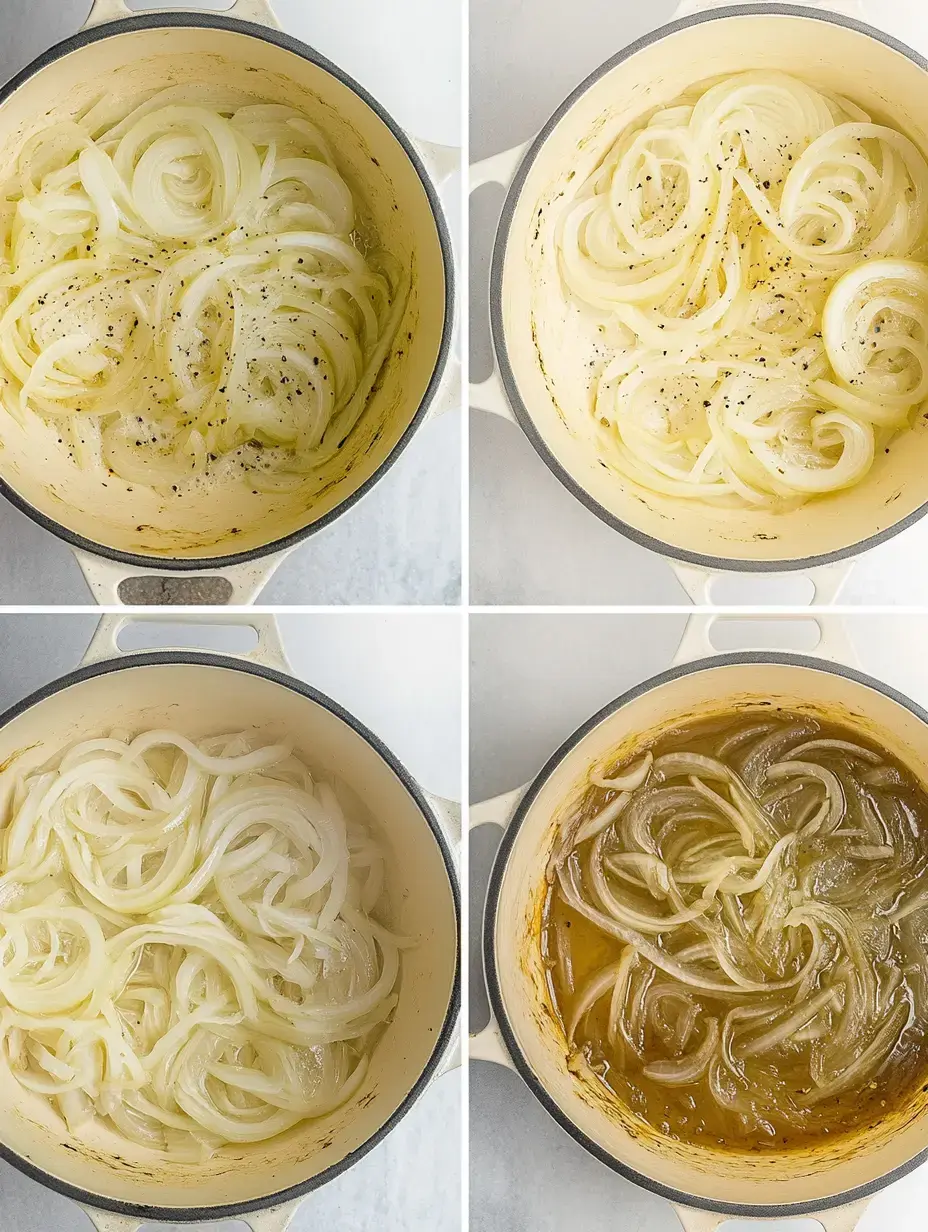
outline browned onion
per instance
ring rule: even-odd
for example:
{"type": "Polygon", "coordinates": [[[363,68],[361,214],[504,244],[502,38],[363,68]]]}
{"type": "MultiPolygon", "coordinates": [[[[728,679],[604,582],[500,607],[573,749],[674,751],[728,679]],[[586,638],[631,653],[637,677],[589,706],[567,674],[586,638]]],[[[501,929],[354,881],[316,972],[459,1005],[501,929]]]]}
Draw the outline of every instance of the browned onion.
{"type": "Polygon", "coordinates": [[[928,829],[928,795],[901,763],[850,731],[805,715],[746,713],[675,732],[626,763],[595,769],[589,792],[565,829],[555,864],[545,923],[557,941],[551,988],[573,1050],[651,1125],[685,1138],[697,1132],[754,1145],[846,1131],[873,1114],[873,1091],[902,1097],[928,1068],[928,829]]]}

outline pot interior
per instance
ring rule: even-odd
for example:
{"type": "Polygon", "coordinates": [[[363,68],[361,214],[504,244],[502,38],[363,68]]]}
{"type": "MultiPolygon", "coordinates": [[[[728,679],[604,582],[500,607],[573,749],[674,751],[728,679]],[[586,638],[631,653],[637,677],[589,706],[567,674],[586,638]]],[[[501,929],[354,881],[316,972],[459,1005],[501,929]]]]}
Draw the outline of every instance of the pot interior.
{"type": "Polygon", "coordinates": [[[609,457],[597,439],[592,412],[591,373],[600,371],[596,327],[567,304],[558,269],[554,233],[564,202],[600,162],[620,132],[632,121],[702,80],[752,69],[778,69],[845,96],[909,135],[923,151],[928,149],[928,76],[916,62],[876,38],[819,14],[723,13],[658,38],[606,72],[565,110],[539,150],[515,199],[495,308],[494,331],[503,369],[524,408],[538,448],[551,455],[580,498],[598,513],[685,556],[733,562],[788,562],[845,553],[867,540],[899,527],[928,501],[928,423],[923,416],[876,463],[858,487],[812,501],[788,513],[714,508],[705,503],[665,497],[634,488],[608,466],[609,457]]]}
{"type": "Polygon", "coordinates": [[[0,1144],[52,1179],[105,1200],[163,1209],[221,1208],[258,1201],[318,1177],[328,1169],[351,1162],[351,1156],[375,1138],[408,1097],[433,1057],[454,997],[458,936],[454,896],[441,848],[415,800],[391,766],[353,727],[318,703],[267,678],[226,667],[173,662],[126,667],[77,682],[38,702],[0,730],[0,810],[5,812],[15,776],[39,765],[73,742],[119,727],[136,730],[171,726],[194,738],[252,726],[273,738],[286,737],[311,768],[342,783],[354,796],[388,850],[386,887],[392,918],[384,922],[419,941],[403,954],[397,1009],[373,1052],[370,1069],[359,1091],[346,1105],[268,1142],[223,1148],[205,1165],[169,1163],[96,1124],[79,1140],[70,1137],[63,1122],[46,1101],[23,1090],[0,1062],[0,1144]]]}
{"type": "Polygon", "coordinates": [[[589,786],[589,778],[679,723],[744,707],[777,706],[836,720],[879,743],[928,784],[928,725],[916,713],[871,685],[812,661],[744,662],[732,655],[727,661],[673,674],[633,696],[599,721],[531,787],[511,847],[506,839],[493,929],[498,1005],[523,1061],[561,1120],[604,1160],[683,1200],[739,1207],[790,1207],[820,1203],[863,1186],[872,1185],[928,1149],[928,1095],[924,1091],[873,1129],[821,1146],[760,1155],[698,1148],[664,1138],[632,1118],[596,1078],[576,1076],[567,1070],[567,1044],[549,995],[540,942],[547,865],[561,821],[589,786]]]}
{"type": "Polygon", "coordinates": [[[422,182],[407,153],[386,123],[357,93],[324,68],[272,42],[219,26],[180,25],[114,32],[56,60],[27,79],[0,104],[0,183],[9,177],[22,144],[41,128],[78,114],[106,94],[129,105],[159,89],[186,82],[225,84],[252,93],[257,101],[285,104],[305,111],[329,139],[358,205],[361,229],[395,256],[412,274],[411,296],[394,345],[363,417],[338,454],[297,491],[255,494],[246,483],[164,495],[117,478],[83,473],[70,458],[55,429],[32,417],[25,429],[3,413],[1,428],[0,475],[28,504],[73,533],[108,548],[147,557],[202,559],[228,556],[264,546],[311,527],[352,497],[389,459],[416,416],[435,372],[445,331],[446,291],[442,248],[436,218],[422,182]]]}

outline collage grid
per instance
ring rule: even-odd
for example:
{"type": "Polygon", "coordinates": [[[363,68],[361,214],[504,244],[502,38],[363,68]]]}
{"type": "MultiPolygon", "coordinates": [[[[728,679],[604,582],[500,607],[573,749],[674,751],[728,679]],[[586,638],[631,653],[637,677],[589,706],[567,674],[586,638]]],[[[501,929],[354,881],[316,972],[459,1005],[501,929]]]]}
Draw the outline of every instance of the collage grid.
{"type": "Polygon", "coordinates": [[[916,1232],[928,1190],[928,576],[924,483],[928,389],[928,17],[917,0],[506,0],[0,0],[0,948],[0,1232],[310,1232],[752,1232],[916,1232]]]}

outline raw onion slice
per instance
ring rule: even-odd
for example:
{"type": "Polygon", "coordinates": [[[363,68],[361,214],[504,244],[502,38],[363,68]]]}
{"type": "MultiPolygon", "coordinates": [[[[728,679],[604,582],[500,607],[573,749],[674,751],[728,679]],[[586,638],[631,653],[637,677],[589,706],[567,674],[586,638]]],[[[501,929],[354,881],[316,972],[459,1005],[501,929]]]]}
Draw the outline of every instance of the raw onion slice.
{"type": "Polygon", "coordinates": [[[893,128],[873,123],[863,109],[780,72],[750,71],[697,89],[625,130],[585,182],[578,181],[554,220],[553,239],[565,295],[592,343],[586,365],[594,377],[590,402],[603,463],[632,485],[669,498],[780,511],[861,483],[893,435],[905,429],[928,396],[928,269],[918,259],[928,238],[928,162],[911,140],[893,128]]]}
{"type": "Polygon", "coordinates": [[[305,483],[338,453],[361,419],[405,312],[411,275],[375,241],[363,202],[348,187],[326,138],[300,111],[257,102],[243,93],[192,84],[167,88],[119,115],[101,103],[82,116],[51,127],[24,144],[0,221],[0,405],[18,421],[53,421],[75,464],[102,477],[179,493],[205,473],[260,492],[305,483]]]}

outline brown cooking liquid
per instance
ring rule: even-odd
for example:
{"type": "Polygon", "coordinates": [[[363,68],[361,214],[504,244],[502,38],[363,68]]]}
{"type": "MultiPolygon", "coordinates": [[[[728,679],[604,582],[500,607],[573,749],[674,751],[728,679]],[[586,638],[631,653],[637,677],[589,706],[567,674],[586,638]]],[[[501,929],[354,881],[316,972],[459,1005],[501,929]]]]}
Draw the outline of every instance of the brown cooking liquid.
{"type": "MultiPolygon", "coordinates": [[[[599,836],[562,846],[561,859],[583,902],[611,920],[591,885],[588,862],[598,849],[607,886],[624,911],[662,918],[705,901],[700,869],[726,876],[703,915],[663,931],[632,930],[619,920],[625,939],[613,936],[569,904],[557,874],[546,901],[542,942],[552,1000],[566,1032],[591,981],[620,961],[638,937],[724,990],[695,988],[643,957],[636,958],[619,993],[614,978],[575,1026],[570,1063],[576,1069],[581,1057],[623,1105],[655,1131],[692,1144],[757,1151],[797,1147],[873,1125],[928,1085],[928,795],[901,763],[847,727],[767,708],[683,726],[649,746],[656,761],[619,816],[599,836]],[[757,839],[754,857],[718,800],[737,806],[739,784],[750,782],[749,793],[768,832],[757,839]],[[736,784],[705,774],[672,773],[662,780],[660,757],[671,752],[714,758],[739,777],[736,784]],[[779,839],[785,839],[772,876],[759,890],[743,889],[779,839]],[[727,947],[736,975],[756,988],[746,992],[720,967],[710,939],[727,947]],[[870,758],[831,747],[792,751],[820,739],[852,742],[870,758]],[[653,812],[657,792],[683,788],[662,808],[653,812]],[[630,810],[636,801],[650,819],[643,827],[630,810]],[[829,787],[838,783],[840,799],[829,807],[829,787]],[[661,867],[675,880],[675,901],[661,867]],[[801,762],[807,769],[767,769],[801,762]],[[726,875],[726,860],[743,862],[726,875]],[[702,1068],[700,1049],[712,1057],[702,1068]]],[[[587,823],[618,797],[619,791],[592,785],[576,819],[587,823]]],[[[628,762],[608,767],[607,778],[640,766],[642,749],[628,762]]]]}

